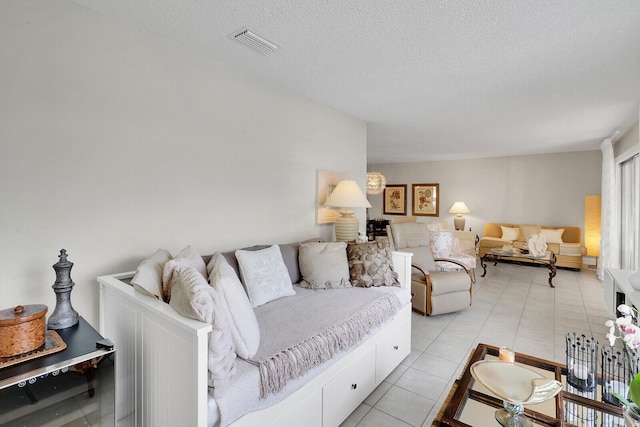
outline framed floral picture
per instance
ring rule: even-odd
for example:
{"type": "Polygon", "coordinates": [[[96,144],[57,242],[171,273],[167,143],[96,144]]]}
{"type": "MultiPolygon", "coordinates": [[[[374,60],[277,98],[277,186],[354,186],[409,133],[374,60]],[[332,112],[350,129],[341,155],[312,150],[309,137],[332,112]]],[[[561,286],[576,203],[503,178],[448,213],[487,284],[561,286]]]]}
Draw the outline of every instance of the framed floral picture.
{"type": "Polygon", "coordinates": [[[439,184],[435,184],[412,184],[413,211],[413,215],[420,216],[430,216],[439,217],[439,184]]]}
{"type": "Polygon", "coordinates": [[[407,215],[407,200],[406,196],[407,184],[403,185],[386,185],[384,192],[384,199],[383,214],[396,215],[407,215]]]}

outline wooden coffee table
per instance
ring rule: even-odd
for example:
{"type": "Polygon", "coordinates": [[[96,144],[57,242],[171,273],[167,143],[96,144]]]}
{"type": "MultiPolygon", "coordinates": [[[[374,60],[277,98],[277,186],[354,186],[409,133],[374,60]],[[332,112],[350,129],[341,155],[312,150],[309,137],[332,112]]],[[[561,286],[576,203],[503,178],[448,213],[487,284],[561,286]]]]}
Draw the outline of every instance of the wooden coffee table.
{"type": "Polygon", "coordinates": [[[541,257],[536,257],[523,253],[519,250],[515,249],[512,251],[505,251],[497,249],[493,249],[481,257],[480,262],[483,269],[483,274],[480,276],[485,278],[486,272],[487,261],[494,262],[494,267],[499,260],[504,260],[521,263],[525,265],[528,264],[545,265],[549,270],[549,277],[548,282],[550,287],[555,287],[552,281],[557,272],[556,267],[556,255],[551,251],[546,251],[545,255],[541,257]]]}
{"type": "MultiPolygon", "coordinates": [[[[523,354],[516,352],[515,363],[521,364],[540,372],[542,376],[553,378],[563,383],[564,389],[554,398],[539,404],[525,406],[525,416],[536,426],[573,426],[578,425],[570,422],[571,414],[587,414],[595,416],[597,426],[603,425],[624,426],[621,409],[616,406],[581,396],[569,391],[569,387],[566,382],[566,375],[567,371],[565,365],[523,354]]],[[[469,359],[460,378],[456,380],[449,394],[432,426],[468,427],[473,426],[480,426],[487,427],[500,425],[495,419],[495,411],[503,407],[503,401],[495,397],[481,385],[475,381],[470,372],[471,365],[478,361],[488,359],[498,359],[499,347],[484,344],[479,344],[469,359]]],[[[600,392],[599,384],[596,389],[600,392]]]]}

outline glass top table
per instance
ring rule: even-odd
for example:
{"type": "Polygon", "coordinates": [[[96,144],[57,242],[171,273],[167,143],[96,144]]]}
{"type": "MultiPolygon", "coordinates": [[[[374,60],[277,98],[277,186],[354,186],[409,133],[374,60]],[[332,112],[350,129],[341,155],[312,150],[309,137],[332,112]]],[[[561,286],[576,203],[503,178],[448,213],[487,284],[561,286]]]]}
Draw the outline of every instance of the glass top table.
{"type": "MultiPolygon", "coordinates": [[[[540,373],[542,376],[558,380],[563,384],[563,390],[553,398],[539,404],[525,406],[524,415],[536,426],[621,427],[625,426],[620,407],[601,401],[601,387],[597,386],[593,392],[581,392],[567,383],[566,377],[567,371],[565,365],[516,352],[515,363],[523,365],[540,373]]],[[[503,401],[493,395],[471,376],[470,366],[481,360],[498,360],[499,348],[485,344],[479,344],[468,361],[460,378],[456,380],[448,396],[432,426],[466,427],[471,426],[500,426],[495,417],[496,410],[503,407],[503,401]]]]}
{"type": "Polygon", "coordinates": [[[495,248],[481,256],[480,263],[483,269],[483,273],[480,277],[485,277],[486,273],[487,262],[494,262],[494,266],[496,265],[498,260],[505,260],[530,265],[545,265],[549,270],[549,277],[548,282],[550,287],[555,287],[552,281],[557,272],[556,265],[556,256],[554,252],[550,251],[546,251],[544,255],[539,257],[536,257],[515,248],[508,250],[495,248]]]}

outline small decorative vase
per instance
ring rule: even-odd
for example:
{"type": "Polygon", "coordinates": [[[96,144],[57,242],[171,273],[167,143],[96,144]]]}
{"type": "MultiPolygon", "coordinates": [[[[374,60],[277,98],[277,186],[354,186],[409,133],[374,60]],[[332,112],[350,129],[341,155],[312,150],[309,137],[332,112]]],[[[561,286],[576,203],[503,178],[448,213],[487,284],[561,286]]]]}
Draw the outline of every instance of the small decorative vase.
{"type": "Polygon", "coordinates": [[[624,407],[623,405],[623,415],[625,422],[626,427],[640,427],[640,416],[625,405],[624,407]]]}

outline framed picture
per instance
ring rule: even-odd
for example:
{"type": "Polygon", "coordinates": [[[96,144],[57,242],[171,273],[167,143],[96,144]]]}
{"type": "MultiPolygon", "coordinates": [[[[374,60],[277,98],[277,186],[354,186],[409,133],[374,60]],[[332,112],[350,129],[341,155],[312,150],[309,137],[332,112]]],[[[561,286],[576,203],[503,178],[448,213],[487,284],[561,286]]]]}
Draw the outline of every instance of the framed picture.
{"type": "Polygon", "coordinates": [[[346,175],[345,173],[322,170],[317,170],[316,175],[316,224],[334,223],[340,215],[338,209],[326,207],[324,205],[329,195],[341,180],[345,179],[346,175]]]}
{"type": "Polygon", "coordinates": [[[413,215],[418,216],[430,216],[439,217],[439,184],[435,184],[412,184],[413,211],[413,215]]]}
{"type": "Polygon", "coordinates": [[[384,202],[383,213],[391,215],[407,215],[407,200],[406,196],[407,184],[403,185],[386,185],[384,192],[384,202]]]}

